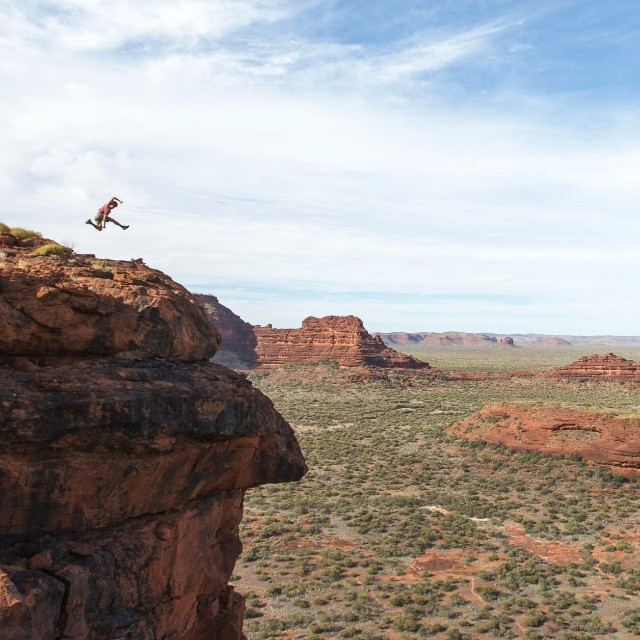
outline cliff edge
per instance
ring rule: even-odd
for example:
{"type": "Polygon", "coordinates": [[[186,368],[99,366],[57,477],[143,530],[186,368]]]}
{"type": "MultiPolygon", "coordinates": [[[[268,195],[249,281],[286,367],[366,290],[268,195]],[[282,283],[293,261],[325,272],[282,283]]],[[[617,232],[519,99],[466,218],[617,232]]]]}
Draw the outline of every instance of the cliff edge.
{"type": "Polygon", "coordinates": [[[298,480],[307,469],[293,432],[268,399],[241,376],[209,361],[220,339],[186,289],[138,261],[106,261],[83,255],[34,255],[33,239],[26,243],[4,233],[0,237],[0,589],[0,640],[111,640],[115,638],[197,640],[242,638],[244,599],[227,583],[242,547],[238,533],[244,490],[262,483],[298,480]]]}

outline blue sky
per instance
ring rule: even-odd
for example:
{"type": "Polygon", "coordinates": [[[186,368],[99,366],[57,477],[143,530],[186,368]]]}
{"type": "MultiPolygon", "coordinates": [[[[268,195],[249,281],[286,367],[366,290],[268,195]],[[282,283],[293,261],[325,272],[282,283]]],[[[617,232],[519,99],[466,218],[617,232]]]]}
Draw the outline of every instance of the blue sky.
{"type": "Polygon", "coordinates": [[[640,218],[640,12],[635,2],[564,1],[258,0],[65,0],[50,2],[0,0],[0,219],[15,225],[31,226],[82,251],[106,257],[140,257],[195,290],[210,291],[250,322],[296,327],[306,315],[355,313],[373,330],[463,330],[467,331],[637,334],[640,218]],[[118,215],[132,226],[125,234],[113,228],[100,235],[82,222],[113,193],[126,200],[118,215]]]}

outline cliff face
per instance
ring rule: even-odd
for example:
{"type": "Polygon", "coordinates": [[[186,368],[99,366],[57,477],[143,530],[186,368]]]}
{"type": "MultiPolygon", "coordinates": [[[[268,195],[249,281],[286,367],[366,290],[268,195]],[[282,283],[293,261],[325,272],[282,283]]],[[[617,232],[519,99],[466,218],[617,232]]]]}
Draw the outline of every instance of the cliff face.
{"type": "Polygon", "coordinates": [[[221,336],[221,343],[213,359],[214,361],[227,366],[242,369],[248,369],[256,366],[256,351],[257,339],[252,326],[241,318],[227,307],[221,304],[215,296],[203,294],[194,294],[194,298],[200,305],[204,311],[210,323],[217,329],[221,336]]]}
{"type": "Polygon", "coordinates": [[[578,454],[586,460],[608,466],[613,471],[629,477],[640,477],[640,420],[615,418],[599,413],[553,407],[514,404],[489,405],[468,418],[448,427],[447,431],[467,439],[501,443],[518,450],[536,450],[544,453],[565,455],[578,454]]]}
{"type": "Polygon", "coordinates": [[[334,360],[341,366],[349,367],[358,366],[374,366],[392,368],[428,368],[429,364],[387,348],[379,336],[371,336],[364,327],[362,321],[354,316],[328,316],[321,318],[310,317],[304,320],[300,329],[275,329],[270,326],[255,326],[254,330],[257,338],[256,355],[258,364],[263,367],[270,367],[284,364],[334,360]]]}
{"type": "Polygon", "coordinates": [[[237,368],[272,367],[280,365],[317,362],[325,360],[335,360],[342,367],[362,367],[375,366],[385,368],[429,368],[428,364],[388,348],[379,336],[373,336],[368,333],[360,319],[354,316],[328,316],[321,318],[310,317],[304,320],[300,329],[275,329],[271,326],[251,326],[219,302],[215,296],[197,294],[193,297],[199,302],[211,323],[221,333],[222,341],[214,361],[237,368]]]}
{"type": "Polygon", "coordinates": [[[115,638],[197,640],[242,638],[243,599],[227,584],[242,546],[238,536],[244,490],[257,484],[298,480],[307,468],[292,431],[270,402],[243,377],[208,361],[219,339],[187,292],[161,273],[134,262],[96,261],[92,256],[34,257],[30,249],[10,241],[0,248],[0,546],[0,640],[111,640],[115,638]]]}
{"type": "Polygon", "coordinates": [[[550,377],[573,378],[610,379],[621,381],[640,381],[640,368],[637,362],[623,358],[612,353],[602,355],[596,354],[582,357],[574,363],[545,372],[545,375],[550,377]]]}

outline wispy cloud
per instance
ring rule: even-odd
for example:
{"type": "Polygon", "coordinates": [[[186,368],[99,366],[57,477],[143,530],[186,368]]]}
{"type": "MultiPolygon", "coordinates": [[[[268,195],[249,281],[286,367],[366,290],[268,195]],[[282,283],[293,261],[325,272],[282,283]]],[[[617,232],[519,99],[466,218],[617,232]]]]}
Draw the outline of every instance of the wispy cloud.
{"type": "Polygon", "coordinates": [[[331,21],[322,3],[279,0],[213,0],[85,2],[62,0],[53,3],[0,1],[0,192],[3,208],[0,219],[40,228],[45,234],[75,243],[78,250],[127,258],[141,256],[187,283],[218,283],[229,291],[254,287],[251,296],[231,298],[251,321],[297,325],[304,315],[345,311],[362,314],[371,328],[630,332],[640,306],[628,298],[640,272],[636,243],[640,228],[637,218],[640,113],[629,98],[604,107],[582,93],[523,90],[523,67],[533,87],[540,83],[536,65],[546,34],[530,35],[540,17],[512,11],[511,2],[475,21],[452,19],[405,25],[403,32],[374,41],[359,34],[310,29],[306,23],[309,9],[331,21]],[[112,191],[126,200],[121,215],[133,224],[127,234],[97,234],[82,223],[112,191]],[[318,296],[278,297],[281,289],[319,292],[318,296]],[[613,318],[602,314],[603,304],[628,311],[613,318]]]}

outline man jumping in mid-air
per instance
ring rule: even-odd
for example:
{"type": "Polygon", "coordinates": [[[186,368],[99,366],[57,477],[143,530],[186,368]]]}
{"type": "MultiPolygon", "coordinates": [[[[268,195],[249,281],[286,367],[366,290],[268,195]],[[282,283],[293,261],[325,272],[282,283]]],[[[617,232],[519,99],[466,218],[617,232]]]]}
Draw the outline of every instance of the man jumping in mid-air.
{"type": "Polygon", "coordinates": [[[129,225],[123,225],[111,217],[110,216],[111,211],[116,208],[120,204],[124,202],[116,197],[112,197],[112,199],[99,208],[97,213],[94,218],[95,224],[90,218],[85,223],[92,225],[96,230],[101,231],[105,228],[107,222],[111,222],[122,228],[124,230],[128,229],[129,225]]]}

